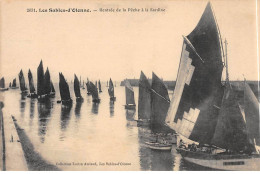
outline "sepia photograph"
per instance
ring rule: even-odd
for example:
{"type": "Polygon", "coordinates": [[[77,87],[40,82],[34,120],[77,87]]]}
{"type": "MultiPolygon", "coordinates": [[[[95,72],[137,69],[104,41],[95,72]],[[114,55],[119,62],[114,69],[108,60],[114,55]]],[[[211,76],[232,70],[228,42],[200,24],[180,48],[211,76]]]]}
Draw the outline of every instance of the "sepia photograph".
{"type": "Polygon", "coordinates": [[[146,0],[142,1],[131,0],[1,0],[0,6],[0,171],[7,171],[260,171],[260,120],[259,103],[260,97],[259,68],[259,5],[257,0],[146,0]]]}

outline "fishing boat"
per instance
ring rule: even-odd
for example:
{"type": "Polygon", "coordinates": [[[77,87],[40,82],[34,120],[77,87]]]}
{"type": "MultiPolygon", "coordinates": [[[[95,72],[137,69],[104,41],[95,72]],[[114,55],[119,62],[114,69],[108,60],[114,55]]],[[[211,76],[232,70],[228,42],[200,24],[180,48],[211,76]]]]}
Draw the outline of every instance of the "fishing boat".
{"type": "Polygon", "coordinates": [[[108,92],[110,97],[111,102],[112,101],[115,101],[116,99],[116,97],[114,95],[114,86],[112,81],[110,77],[108,92]]]}
{"type": "Polygon", "coordinates": [[[151,114],[151,85],[150,85],[148,80],[144,73],[141,71],[139,82],[139,88],[138,105],[138,116],[137,125],[140,126],[146,126],[150,124],[151,114]]]}
{"type": "Polygon", "coordinates": [[[50,96],[53,97],[55,96],[56,92],[52,81],[50,81],[51,87],[51,89],[50,96]]]}
{"type": "Polygon", "coordinates": [[[87,89],[87,95],[91,95],[89,84],[89,80],[87,79],[86,87],[87,89]]]}
{"type": "Polygon", "coordinates": [[[73,101],[72,100],[70,96],[70,93],[68,84],[64,77],[62,73],[59,73],[59,87],[61,99],[60,101],[57,101],[57,103],[62,103],[64,105],[71,105],[73,101]]]}
{"type": "Polygon", "coordinates": [[[74,76],[74,91],[76,98],[76,102],[80,102],[84,101],[83,97],[81,96],[80,87],[80,83],[77,76],[76,75],[75,73],[74,76]]]}
{"type": "Polygon", "coordinates": [[[164,142],[166,143],[152,142],[145,142],[146,147],[147,147],[154,150],[160,150],[167,151],[171,151],[172,147],[172,144],[170,143],[164,142]]]}
{"type": "Polygon", "coordinates": [[[25,79],[23,73],[23,72],[21,69],[18,76],[19,76],[20,89],[22,94],[26,94],[28,91],[28,90],[25,84],[25,79]]]}
{"type": "Polygon", "coordinates": [[[46,97],[45,86],[44,72],[42,60],[41,61],[37,69],[37,91],[38,99],[40,99],[40,100],[46,97]]]}
{"type": "Polygon", "coordinates": [[[89,85],[89,89],[92,96],[92,102],[97,103],[101,102],[100,101],[99,95],[98,94],[98,90],[96,86],[91,82],[89,80],[89,84],[87,85],[89,85]]]}
{"type": "Polygon", "coordinates": [[[134,96],[134,91],[129,81],[127,80],[125,80],[125,86],[126,102],[125,109],[135,109],[136,107],[134,96]]]}
{"type": "Polygon", "coordinates": [[[5,87],[5,80],[3,76],[0,80],[0,91],[5,91],[9,89],[5,87]]]}
{"type": "Polygon", "coordinates": [[[99,79],[98,84],[99,91],[101,94],[102,90],[101,87],[101,83],[99,79]]]}
{"type": "Polygon", "coordinates": [[[14,78],[12,84],[13,85],[9,88],[11,89],[15,89],[19,88],[16,83],[16,78],[14,78]]]}
{"type": "Polygon", "coordinates": [[[228,76],[227,50],[224,54],[220,32],[210,3],[208,3],[204,12],[199,22],[196,27],[188,36],[184,38],[178,73],[173,98],[170,105],[165,122],[169,127],[177,132],[180,139],[193,142],[190,148],[177,147],[176,149],[182,156],[184,160],[197,165],[213,169],[222,170],[260,170],[260,156],[257,147],[259,144],[259,104],[250,91],[250,88],[245,87],[245,97],[250,104],[245,103],[245,117],[244,117],[235,92],[232,88],[228,76]],[[222,72],[225,64],[226,70],[226,81],[224,85],[221,82],[222,72]],[[248,107],[250,107],[250,113],[247,113],[248,107]],[[250,131],[251,127],[255,131],[250,131]]]}
{"type": "Polygon", "coordinates": [[[37,98],[38,96],[36,93],[36,91],[34,85],[33,77],[30,68],[28,72],[29,85],[30,95],[29,93],[27,97],[32,98],[37,98]]]}
{"type": "Polygon", "coordinates": [[[52,89],[51,88],[51,80],[49,71],[48,66],[44,75],[44,90],[46,97],[50,97],[52,89]]]}

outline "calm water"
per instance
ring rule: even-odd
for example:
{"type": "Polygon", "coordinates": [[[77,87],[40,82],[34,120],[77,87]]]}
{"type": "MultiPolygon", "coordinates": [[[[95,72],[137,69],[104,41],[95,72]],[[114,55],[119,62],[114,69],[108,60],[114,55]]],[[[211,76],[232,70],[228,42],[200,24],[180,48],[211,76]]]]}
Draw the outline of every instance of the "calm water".
{"type": "MultiPolygon", "coordinates": [[[[92,97],[86,94],[86,89],[81,91],[84,101],[82,104],[76,104],[75,97],[72,84],[69,83],[72,97],[74,102],[71,108],[64,107],[56,102],[60,97],[57,84],[55,87],[56,91],[56,97],[50,100],[51,102],[47,104],[40,103],[35,99],[31,99],[26,97],[22,98],[19,89],[13,90],[9,89],[9,91],[2,93],[4,97],[5,106],[3,110],[5,117],[12,115],[15,116],[21,128],[23,128],[31,140],[34,146],[36,151],[42,155],[42,157],[53,164],[60,163],[69,163],[72,165],[59,165],[58,167],[63,170],[196,170],[188,168],[186,163],[182,160],[180,155],[173,152],[165,152],[155,151],[145,147],[143,144],[149,137],[151,131],[147,128],[140,128],[135,125],[134,119],[137,118],[137,111],[128,111],[124,109],[125,99],[125,88],[120,86],[115,87],[115,92],[116,100],[114,104],[110,102],[108,93],[104,83],[103,86],[103,91],[100,95],[101,101],[99,104],[92,104],[92,97]],[[132,164],[119,166],[111,165],[100,165],[107,162],[119,163],[118,162],[132,164]],[[77,163],[83,163],[83,165],[73,165],[72,162],[77,163]],[[96,163],[98,165],[90,165],[90,163],[96,163]],[[84,163],[89,163],[88,165],[84,165],[84,163]]],[[[138,96],[138,88],[134,87],[136,103],[138,96]]],[[[169,90],[171,98],[173,92],[169,90]]]]}

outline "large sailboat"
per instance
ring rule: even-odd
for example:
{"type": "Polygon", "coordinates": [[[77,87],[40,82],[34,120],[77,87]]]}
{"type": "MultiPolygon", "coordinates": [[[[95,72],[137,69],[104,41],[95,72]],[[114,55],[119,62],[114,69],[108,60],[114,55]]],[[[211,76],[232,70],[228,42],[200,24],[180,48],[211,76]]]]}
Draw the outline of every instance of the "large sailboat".
{"type": "Polygon", "coordinates": [[[76,75],[75,73],[74,76],[74,91],[76,98],[76,102],[82,102],[84,100],[82,96],[81,97],[80,87],[80,83],[77,76],[76,75]]]}
{"type": "Polygon", "coordinates": [[[91,82],[89,81],[88,85],[90,86],[88,87],[90,92],[92,96],[92,101],[95,103],[99,103],[100,102],[100,98],[99,98],[97,86],[96,86],[91,82]]]}
{"type": "Polygon", "coordinates": [[[139,126],[149,125],[151,117],[151,85],[150,85],[148,80],[144,73],[141,71],[139,82],[139,88],[138,105],[138,119],[137,121],[139,126]]]}
{"type": "Polygon", "coordinates": [[[37,94],[39,99],[44,98],[45,98],[45,93],[46,95],[45,89],[44,74],[44,72],[42,60],[41,61],[37,69],[37,94]]]}
{"type": "Polygon", "coordinates": [[[20,89],[23,95],[24,94],[28,92],[27,89],[25,82],[25,78],[24,77],[23,72],[21,69],[18,76],[19,76],[20,89]]]}
{"type": "Polygon", "coordinates": [[[30,68],[28,72],[28,77],[29,83],[30,95],[29,93],[27,97],[32,98],[37,98],[38,96],[36,93],[36,91],[34,85],[33,77],[30,68]]]}
{"type": "Polygon", "coordinates": [[[99,79],[98,84],[99,92],[101,93],[102,92],[101,83],[99,79]]]}
{"type": "Polygon", "coordinates": [[[16,79],[15,77],[12,82],[12,84],[10,88],[11,89],[16,89],[20,87],[17,86],[16,79]]]}
{"type": "Polygon", "coordinates": [[[5,80],[3,76],[0,80],[0,91],[5,91],[9,89],[5,87],[5,80]]]}
{"type": "Polygon", "coordinates": [[[114,86],[112,81],[110,77],[109,84],[109,86],[108,91],[110,98],[111,101],[115,101],[116,99],[116,97],[114,95],[114,86]]]}
{"type": "MultiPolygon", "coordinates": [[[[209,2],[199,22],[194,30],[186,37],[184,36],[183,46],[173,98],[170,105],[165,122],[169,127],[177,132],[182,143],[184,142],[192,143],[188,148],[182,144],[177,149],[185,160],[191,163],[204,167],[223,170],[260,170],[260,156],[256,146],[259,139],[259,104],[255,104],[256,108],[252,114],[247,116],[246,110],[248,106],[245,104],[245,118],[239,103],[235,92],[232,88],[228,78],[227,57],[227,52],[225,57],[220,33],[212,8],[209,2]],[[250,134],[250,128],[247,124],[252,124],[247,120],[255,120],[252,118],[257,118],[254,123],[258,129],[258,133],[254,129],[254,134],[250,134]],[[226,82],[224,87],[221,82],[221,78],[224,65],[226,65],[226,82]],[[225,58],[225,64],[222,60],[225,58]]],[[[250,89],[246,88],[245,94],[249,93],[250,89]]],[[[249,100],[251,106],[253,101],[249,100]]],[[[252,94],[251,97],[246,97],[252,99],[252,94]]]]}
{"type": "Polygon", "coordinates": [[[126,102],[125,109],[135,109],[136,105],[135,103],[134,92],[133,88],[128,80],[125,80],[125,86],[126,102]]]}
{"type": "Polygon", "coordinates": [[[72,100],[70,96],[70,93],[68,84],[64,77],[62,73],[59,73],[59,87],[61,99],[61,101],[57,101],[59,104],[60,102],[64,105],[71,105],[73,101],[72,100]]]}

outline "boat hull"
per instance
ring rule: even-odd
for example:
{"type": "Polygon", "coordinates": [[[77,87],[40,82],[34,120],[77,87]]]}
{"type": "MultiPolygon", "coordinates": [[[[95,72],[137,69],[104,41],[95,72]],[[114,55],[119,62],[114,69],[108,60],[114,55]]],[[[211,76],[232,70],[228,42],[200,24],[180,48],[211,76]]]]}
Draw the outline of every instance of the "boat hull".
{"type": "Polygon", "coordinates": [[[38,95],[34,93],[30,93],[30,94],[26,96],[29,98],[38,98],[38,95]]]}
{"type": "Polygon", "coordinates": [[[171,151],[172,145],[171,144],[167,144],[167,145],[155,142],[145,142],[145,145],[149,148],[155,150],[170,151],[171,151]]]}
{"type": "Polygon", "coordinates": [[[136,109],[136,105],[125,105],[125,109],[134,110],[136,109]]]}
{"type": "Polygon", "coordinates": [[[234,170],[241,171],[255,170],[259,171],[260,169],[260,155],[258,154],[249,155],[243,154],[238,154],[234,155],[230,154],[212,154],[200,152],[192,152],[188,150],[182,149],[177,149],[177,151],[181,154],[184,159],[190,163],[200,166],[212,169],[221,170],[229,170],[236,171],[234,170]]]}
{"type": "Polygon", "coordinates": [[[0,88],[0,91],[5,91],[9,90],[9,88],[0,88]]]}

